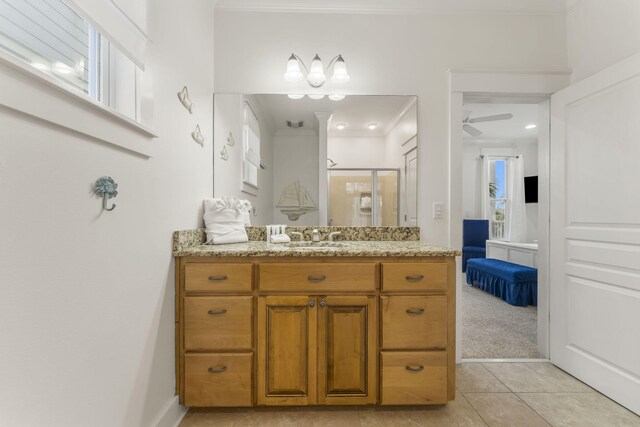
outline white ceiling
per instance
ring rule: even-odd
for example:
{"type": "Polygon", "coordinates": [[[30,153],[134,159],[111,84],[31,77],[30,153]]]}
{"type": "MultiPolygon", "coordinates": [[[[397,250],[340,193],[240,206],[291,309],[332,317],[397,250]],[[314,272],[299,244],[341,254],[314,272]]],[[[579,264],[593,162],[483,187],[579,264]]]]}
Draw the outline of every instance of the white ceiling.
{"type": "Polygon", "coordinates": [[[332,101],[327,98],[320,100],[312,100],[307,97],[297,100],[293,100],[284,95],[256,95],[263,110],[270,118],[273,131],[291,131],[285,121],[299,122],[304,121],[303,130],[318,132],[318,122],[315,115],[316,112],[332,112],[332,127],[329,132],[333,135],[344,135],[363,134],[379,136],[383,136],[385,127],[399,115],[416,98],[412,96],[348,96],[340,101],[332,101]],[[341,122],[346,123],[348,127],[343,131],[336,130],[336,124],[341,122]],[[374,131],[368,130],[367,125],[373,122],[379,123],[378,128],[374,131]]]}
{"type": "Polygon", "coordinates": [[[464,111],[471,111],[469,117],[472,118],[507,113],[511,113],[514,117],[508,120],[503,120],[470,124],[484,133],[475,138],[463,131],[464,140],[468,142],[474,141],[479,142],[489,140],[506,140],[504,139],[524,141],[527,140],[532,141],[537,140],[538,132],[538,128],[532,129],[524,129],[527,124],[538,124],[538,104],[533,104],[472,103],[464,103],[464,111]]]}
{"type": "Polygon", "coordinates": [[[217,0],[217,9],[289,12],[385,13],[412,13],[416,12],[431,13],[504,13],[527,14],[565,14],[567,9],[567,0],[374,0],[248,0],[217,0]]]}

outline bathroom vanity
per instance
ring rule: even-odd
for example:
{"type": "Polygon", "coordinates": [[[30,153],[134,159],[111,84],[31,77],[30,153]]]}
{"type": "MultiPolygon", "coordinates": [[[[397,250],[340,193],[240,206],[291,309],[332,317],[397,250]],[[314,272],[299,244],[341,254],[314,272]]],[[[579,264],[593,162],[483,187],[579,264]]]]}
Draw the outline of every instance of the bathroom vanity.
{"type": "Polygon", "coordinates": [[[176,261],[176,388],[182,404],[188,407],[243,407],[259,405],[416,405],[443,404],[455,397],[455,256],[457,251],[429,246],[416,241],[345,241],[280,245],[257,241],[233,245],[203,246],[194,230],[191,238],[174,235],[174,254],[176,261]]]}

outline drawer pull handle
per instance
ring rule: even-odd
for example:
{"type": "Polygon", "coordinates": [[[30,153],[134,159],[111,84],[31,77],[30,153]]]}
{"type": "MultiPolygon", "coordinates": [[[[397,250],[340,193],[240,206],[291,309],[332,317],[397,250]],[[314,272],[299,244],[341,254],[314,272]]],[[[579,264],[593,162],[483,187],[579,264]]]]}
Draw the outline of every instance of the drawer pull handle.
{"type": "Polygon", "coordinates": [[[406,280],[411,282],[415,282],[420,281],[424,279],[424,275],[408,275],[407,277],[406,275],[406,280]]]}
{"type": "Polygon", "coordinates": [[[226,371],[228,367],[224,366],[218,369],[210,368],[208,370],[209,373],[221,373],[226,371]]]}
{"type": "Polygon", "coordinates": [[[424,314],[425,310],[426,309],[421,308],[419,309],[407,309],[406,312],[407,314],[412,315],[420,315],[424,314]]]}
{"type": "Polygon", "coordinates": [[[208,280],[211,281],[223,281],[228,280],[228,276],[224,275],[222,276],[212,276],[208,277],[208,280]]]}
{"type": "Polygon", "coordinates": [[[221,310],[209,310],[208,313],[210,315],[217,315],[226,314],[227,312],[227,310],[225,309],[221,310]]]}
{"type": "Polygon", "coordinates": [[[307,277],[310,282],[318,282],[323,281],[327,278],[326,277],[325,275],[313,276],[311,275],[307,277]]]}
{"type": "Polygon", "coordinates": [[[424,370],[424,366],[423,365],[419,365],[415,367],[413,366],[408,365],[405,367],[407,371],[415,372],[419,372],[424,370]]]}

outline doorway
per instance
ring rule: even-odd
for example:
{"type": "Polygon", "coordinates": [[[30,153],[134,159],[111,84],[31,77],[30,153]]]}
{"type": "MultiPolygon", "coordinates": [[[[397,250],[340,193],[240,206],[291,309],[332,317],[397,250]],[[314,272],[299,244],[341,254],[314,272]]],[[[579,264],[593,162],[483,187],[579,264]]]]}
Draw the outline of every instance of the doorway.
{"type": "MultiPolygon", "coordinates": [[[[477,234],[483,230],[487,234],[481,238],[487,254],[474,253],[465,257],[497,259],[523,268],[537,269],[538,229],[538,186],[524,185],[538,178],[538,141],[540,108],[536,99],[526,102],[516,99],[469,96],[463,98],[464,113],[461,128],[463,135],[463,222],[485,226],[480,228],[465,226],[463,233],[463,247],[480,238],[477,234]]],[[[480,283],[467,276],[462,288],[460,311],[462,316],[462,359],[540,359],[537,347],[537,283],[507,284],[500,279],[501,269],[497,267],[486,273],[486,278],[480,283]],[[515,301],[511,296],[511,292],[528,296],[515,301]]]]}

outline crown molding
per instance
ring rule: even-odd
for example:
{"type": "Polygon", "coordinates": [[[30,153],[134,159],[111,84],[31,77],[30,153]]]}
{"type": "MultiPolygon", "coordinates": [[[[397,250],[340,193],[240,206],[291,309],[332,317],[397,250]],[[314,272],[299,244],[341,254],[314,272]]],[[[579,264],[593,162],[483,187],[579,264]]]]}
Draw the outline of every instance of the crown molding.
{"type": "Polygon", "coordinates": [[[355,137],[360,138],[384,138],[385,134],[382,131],[378,130],[373,131],[369,130],[350,130],[352,131],[346,130],[332,130],[328,134],[329,136],[337,138],[351,138],[355,137]]]}
{"type": "Polygon", "coordinates": [[[389,122],[385,127],[383,131],[384,136],[387,136],[390,132],[398,123],[408,112],[411,108],[417,104],[417,96],[413,96],[407,103],[389,122]]]}
{"type": "Polygon", "coordinates": [[[551,10],[485,9],[471,8],[467,9],[450,7],[437,8],[421,7],[389,7],[381,6],[377,7],[357,6],[316,6],[296,4],[282,4],[278,5],[258,4],[251,2],[244,2],[233,0],[219,0],[215,11],[244,12],[283,13],[357,14],[396,15],[424,14],[429,15],[504,15],[527,16],[566,16],[566,10],[551,10]]]}
{"type": "Polygon", "coordinates": [[[305,129],[280,129],[275,132],[274,137],[284,137],[305,136],[319,136],[315,130],[305,129]]]}

